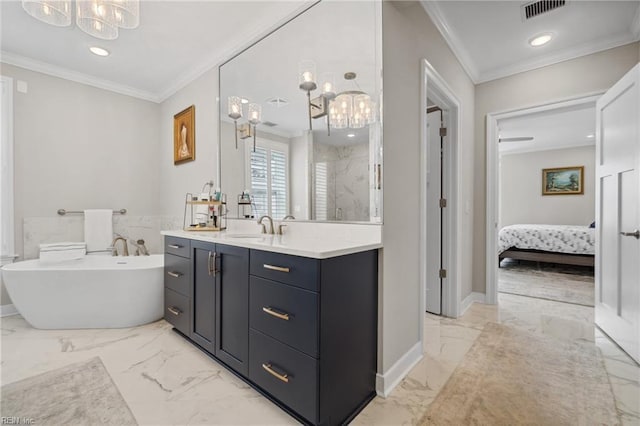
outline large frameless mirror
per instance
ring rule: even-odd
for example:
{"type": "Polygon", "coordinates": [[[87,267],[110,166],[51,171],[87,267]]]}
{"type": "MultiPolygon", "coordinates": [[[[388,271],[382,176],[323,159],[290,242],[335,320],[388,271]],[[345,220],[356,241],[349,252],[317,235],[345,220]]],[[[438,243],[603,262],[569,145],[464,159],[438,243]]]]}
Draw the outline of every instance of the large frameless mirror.
{"type": "Polygon", "coordinates": [[[291,216],[297,220],[363,222],[382,222],[381,59],[379,2],[320,2],[225,63],[220,68],[220,170],[222,191],[226,193],[230,217],[254,219],[266,214],[278,220],[291,216]]]}

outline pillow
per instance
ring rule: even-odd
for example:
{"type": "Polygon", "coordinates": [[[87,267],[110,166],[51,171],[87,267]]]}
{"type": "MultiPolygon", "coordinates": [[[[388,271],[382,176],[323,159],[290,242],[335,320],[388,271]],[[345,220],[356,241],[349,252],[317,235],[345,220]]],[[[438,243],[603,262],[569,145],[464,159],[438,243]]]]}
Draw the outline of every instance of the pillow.
{"type": "Polygon", "coordinates": [[[596,222],[595,221],[593,222],[589,225],[589,228],[595,228],[596,222]]]}

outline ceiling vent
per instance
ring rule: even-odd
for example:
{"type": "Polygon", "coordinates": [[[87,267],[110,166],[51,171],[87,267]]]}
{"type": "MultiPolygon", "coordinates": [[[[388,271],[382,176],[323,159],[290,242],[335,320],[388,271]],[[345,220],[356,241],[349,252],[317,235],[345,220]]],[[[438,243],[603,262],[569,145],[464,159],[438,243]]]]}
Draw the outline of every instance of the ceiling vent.
{"type": "Polygon", "coordinates": [[[261,124],[268,127],[273,127],[277,126],[277,124],[269,121],[264,121],[266,122],[262,122],[261,124]]]}
{"type": "Polygon", "coordinates": [[[267,103],[277,108],[280,108],[286,106],[289,102],[285,99],[277,97],[272,98],[266,100],[267,103]]]}
{"type": "Polygon", "coordinates": [[[566,6],[567,0],[538,0],[540,1],[528,2],[521,6],[523,21],[525,21],[532,18],[546,13],[559,8],[566,6]]]}

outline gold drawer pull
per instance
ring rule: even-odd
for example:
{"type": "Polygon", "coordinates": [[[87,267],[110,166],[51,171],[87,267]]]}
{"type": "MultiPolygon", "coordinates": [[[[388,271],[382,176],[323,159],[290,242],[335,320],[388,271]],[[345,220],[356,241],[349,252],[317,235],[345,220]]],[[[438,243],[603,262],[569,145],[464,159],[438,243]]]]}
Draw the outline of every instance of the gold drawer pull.
{"type": "Polygon", "coordinates": [[[288,384],[289,380],[288,374],[284,374],[284,375],[278,373],[272,369],[272,365],[270,364],[262,364],[263,369],[278,379],[288,384]]]}
{"type": "Polygon", "coordinates": [[[180,278],[183,274],[177,272],[169,271],[168,270],[167,274],[172,277],[176,278],[180,278]]]}
{"type": "Polygon", "coordinates": [[[184,246],[173,244],[168,244],[168,247],[174,249],[179,249],[183,247],[184,246]]]}
{"type": "Polygon", "coordinates": [[[168,307],[167,310],[171,313],[176,316],[178,316],[183,312],[178,309],[174,307],[168,307]]]}
{"type": "Polygon", "coordinates": [[[263,267],[266,269],[271,270],[288,273],[290,272],[290,269],[287,267],[283,267],[275,266],[267,264],[263,264],[263,267]]]}
{"type": "Polygon", "coordinates": [[[290,319],[289,314],[285,313],[280,313],[275,311],[270,307],[263,307],[262,310],[266,313],[280,319],[288,321],[290,319]]]}

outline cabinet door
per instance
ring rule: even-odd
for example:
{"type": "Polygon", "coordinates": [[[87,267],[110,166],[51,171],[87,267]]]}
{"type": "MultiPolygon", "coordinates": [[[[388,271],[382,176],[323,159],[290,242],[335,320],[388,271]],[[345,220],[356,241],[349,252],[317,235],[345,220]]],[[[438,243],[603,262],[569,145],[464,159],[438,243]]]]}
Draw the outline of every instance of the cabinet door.
{"type": "Polygon", "coordinates": [[[249,267],[249,249],[217,244],[216,248],[218,273],[216,275],[216,326],[217,338],[215,356],[244,376],[248,376],[248,343],[249,267]]]}
{"type": "Polygon", "coordinates": [[[191,336],[192,340],[209,352],[214,354],[215,346],[215,301],[216,297],[215,286],[216,277],[215,262],[215,244],[196,241],[192,241],[191,246],[191,252],[193,269],[192,273],[193,279],[192,304],[192,325],[191,336]]]}

